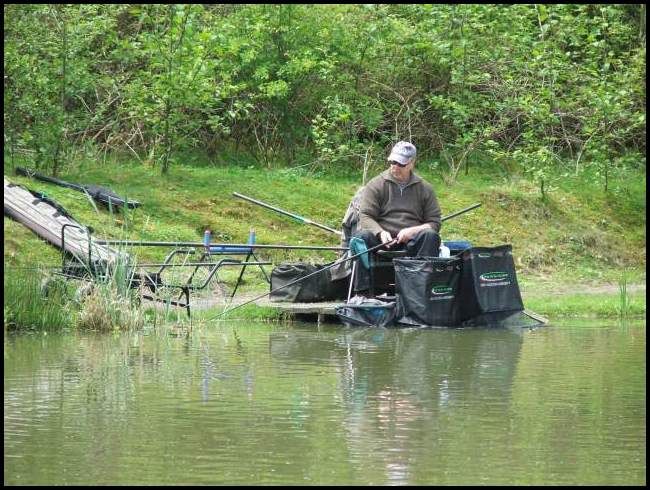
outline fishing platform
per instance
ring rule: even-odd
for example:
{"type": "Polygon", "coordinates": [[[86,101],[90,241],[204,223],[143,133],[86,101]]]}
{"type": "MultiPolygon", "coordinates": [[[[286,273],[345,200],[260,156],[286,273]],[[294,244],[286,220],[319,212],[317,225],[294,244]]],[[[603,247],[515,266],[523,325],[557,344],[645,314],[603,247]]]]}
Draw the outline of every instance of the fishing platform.
{"type": "Polygon", "coordinates": [[[256,303],[260,306],[275,308],[289,315],[298,317],[309,316],[315,316],[318,324],[328,322],[338,322],[338,318],[336,312],[336,308],[342,304],[341,301],[335,302],[301,303],[285,303],[268,301],[261,303],[256,303]]]}
{"type": "MultiPolygon", "coordinates": [[[[335,302],[305,303],[284,303],[268,301],[260,301],[255,303],[260,306],[275,308],[292,317],[299,319],[311,319],[315,318],[317,324],[326,323],[340,323],[341,321],[336,310],[344,304],[341,301],[335,302]]],[[[550,321],[545,317],[525,308],[521,313],[539,324],[546,324],[550,321]]]]}

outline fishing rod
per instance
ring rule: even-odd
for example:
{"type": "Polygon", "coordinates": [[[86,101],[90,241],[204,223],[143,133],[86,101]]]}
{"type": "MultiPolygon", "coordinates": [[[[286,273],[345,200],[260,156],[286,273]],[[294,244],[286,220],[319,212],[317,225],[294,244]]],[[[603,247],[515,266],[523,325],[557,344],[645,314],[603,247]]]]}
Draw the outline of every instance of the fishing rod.
{"type": "MultiPolygon", "coordinates": [[[[147,263],[135,264],[132,266],[137,268],[150,267],[164,267],[166,268],[170,267],[205,266],[214,266],[218,264],[215,262],[189,262],[187,263],[147,263]]],[[[268,261],[246,262],[241,262],[223,262],[218,266],[240,266],[242,265],[246,266],[251,265],[270,265],[273,263],[268,261]]]]}
{"type": "Polygon", "coordinates": [[[238,305],[232,308],[225,310],[217,316],[222,316],[229,312],[258,300],[266,296],[304,280],[315,275],[323,272],[348,261],[352,260],[385,246],[388,247],[398,240],[395,238],[388,242],[379,244],[377,245],[345,259],[336,261],[328,266],[301,277],[284,285],[238,305]]]}
{"type": "MultiPolygon", "coordinates": [[[[286,211],[258,200],[249,197],[233,191],[234,196],[247,200],[251,202],[267,208],[294,218],[299,221],[306,224],[310,224],[340,235],[343,234],[339,231],[321,224],[313,222],[313,221],[295,214],[286,211]]],[[[463,209],[441,219],[442,222],[464,213],[481,206],[481,203],[477,203],[473,205],[463,209]]]]}
{"type": "Polygon", "coordinates": [[[332,228],[325,225],[320,224],[309,219],[287,211],[252,198],[233,191],[233,195],[240,198],[261,206],[291,217],[304,224],[314,225],[315,226],[338,235],[342,235],[341,231],[332,228]]]}
{"type": "MultiPolygon", "coordinates": [[[[210,251],[227,253],[230,252],[245,252],[251,249],[269,249],[292,250],[316,250],[339,251],[345,251],[349,249],[345,247],[298,245],[268,244],[242,244],[220,243],[209,243],[210,251]]],[[[208,248],[204,242],[184,242],[162,241],[145,241],[123,240],[93,240],[93,243],[100,245],[144,246],[175,247],[195,247],[208,248]]]]}
{"type": "MultiPolygon", "coordinates": [[[[261,249],[303,250],[315,250],[346,251],[350,249],[346,247],[318,246],[300,245],[266,244],[242,244],[220,243],[211,243],[210,246],[211,251],[219,252],[226,252],[236,250],[243,251],[254,248],[261,249]]],[[[122,240],[94,240],[94,243],[101,245],[143,246],[157,246],[164,247],[168,246],[181,247],[206,247],[205,243],[201,242],[148,241],[122,240]]],[[[481,203],[478,203],[441,218],[441,223],[452,218],[481,206],[481,203]]]]}
{"type": "Polygon", "coordinates": [[[32,170],[20,167],[15,167],[16,174],[36,179],[42,181],[55,184],[64,187],[76,190],[80,192],[88,194],[93,200],[108,207],[113,206],[115,207],[126,206],[131,209],[138,207],[141,204],[137,201],[127,200],[121,197],[109,189],[94,185],[79,185],[43,175],[32,170]]]}

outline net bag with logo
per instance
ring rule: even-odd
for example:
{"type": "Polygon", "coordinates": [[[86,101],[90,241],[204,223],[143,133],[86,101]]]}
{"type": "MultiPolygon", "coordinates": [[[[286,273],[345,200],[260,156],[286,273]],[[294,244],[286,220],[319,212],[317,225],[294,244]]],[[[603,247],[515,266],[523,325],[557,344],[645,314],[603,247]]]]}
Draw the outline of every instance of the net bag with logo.
{"type": "Polygon", "coordinates": [[[426,257],[404,258],[394,259],[396,292],[399,303],[397,323],[415,325],[442,326],[455,326],[459,320],[457,298],[461,277],[461,259],[457,257],[446,258],[426,257]]]}
{"type": "Polygon", "coordinates": [[[462,277],[459,292],[459,305],[460,321],[476,320],[479,325],[481,317],[485,319],[494,318],[496,322],[505,313],[520,311],[524,308],[517,280],[511,245],[504,245],[495,247],[473,247],[462,252],[460,256],[462,263],[462,277]]]}

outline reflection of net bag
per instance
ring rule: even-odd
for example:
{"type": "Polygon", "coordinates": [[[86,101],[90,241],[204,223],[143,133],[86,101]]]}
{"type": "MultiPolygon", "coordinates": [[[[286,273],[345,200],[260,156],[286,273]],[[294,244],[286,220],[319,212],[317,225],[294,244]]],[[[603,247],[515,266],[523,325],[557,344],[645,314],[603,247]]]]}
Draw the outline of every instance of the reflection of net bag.
{"type": "Polygon", "coordinates": [[[460,256],[462,261],[462,276],[458,299],[459,303],[460,321],[476,319],[482,316],[497,319],[503,316],[495,313],[522,311],[524,308],[517,280],[511,245],[504,245],[496,247],[473,247],[462,252],[460,256]]]}
{"type": "Polygon", "coordinates": [[[344,279],[336,281],[332,280],[329,269],[316,274],[311,277],[274,292],[274,290],[324,268],[330,264],[320,265],[299,262],[281,264],[274,268],[271,274],[271,290],[270,299],[274,301],[295,302],[315,302],[342,299],[346,298],[348,281],[344,279]]]}
{"type": "Polygon", "coordinates": [[[400,316],[396,319],[399,323],[415,325],[452,326],[459,323],[459,317],[456,298],[458,294],[461,277],[461,259],[456,257],[446,258],[424,257],[394,259],[396,292],[398,296],[400,305],[400,316]]]}

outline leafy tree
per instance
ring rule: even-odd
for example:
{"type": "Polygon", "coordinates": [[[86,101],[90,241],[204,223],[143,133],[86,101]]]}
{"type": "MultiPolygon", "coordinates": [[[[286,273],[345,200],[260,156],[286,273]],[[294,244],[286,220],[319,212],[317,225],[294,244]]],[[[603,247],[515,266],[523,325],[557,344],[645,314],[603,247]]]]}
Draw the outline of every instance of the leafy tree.
{"type": "Polygon", "coordinates": [[[146,164],[158,164],[164,173],[181,153],[198,147],[213,156],[226,149],[252,154],[262,165],[306,163],[314,170],[340,165],[366,165],[371,157],[381,160],[395,140],[412,139],[423,157],[446,162],[444,177],[450,185],[473,165],[483,165],[488,155],[508,173],[518,165],[535,176],[546,196],[552,175],[596,170],[604,184],[618,166],[645,165],[645,5],[589,4],[486,5],[482,4],[231,5],[171,4],[74,5],[16,4],[4,6],[5,48],[5,151],[56,171],[74,151],[127,152],[146,164]]]}

